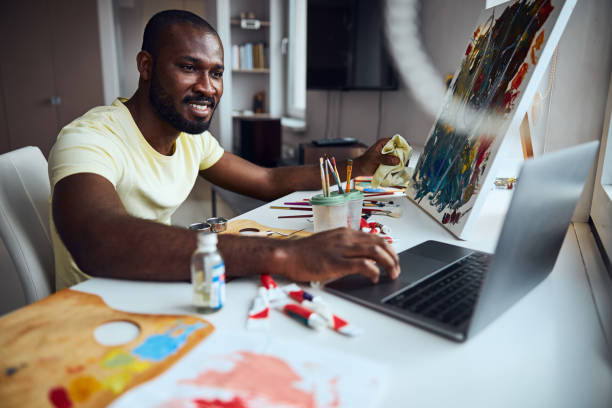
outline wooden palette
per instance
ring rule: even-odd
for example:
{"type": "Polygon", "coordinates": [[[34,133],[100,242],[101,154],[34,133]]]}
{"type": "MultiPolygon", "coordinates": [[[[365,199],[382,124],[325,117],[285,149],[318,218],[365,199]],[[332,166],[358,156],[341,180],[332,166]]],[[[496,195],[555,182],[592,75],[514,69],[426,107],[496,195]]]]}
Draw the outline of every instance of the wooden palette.
{"type": "Polygon", "coordinates": [[[261,233],[262,236],[278,239],[294,239],[306,237],[312,235],[312,232],[306,231],[274,228],[265,226],[260,224],[255,221],[246,219],[239,219],[237,220],[229,221],[225,233],[241,234],[241,231],[249,230],[253,232],[256,230],[261,233]],[[281,234],[265,234],[269,231],[277,232],[281,234]]]}
{"type": "Polygon", "coordinates": [[[40,301],[0,318],[0,399],[2,407],[101,407],[107,405],[125,391],[160,374],[183,356],[214,330],[213,325],[195,316],[133,314],[110,309],[99,296],[65,289],[40,301]],[[137,325],[141,331],[134,340],[119,346],[103,346],[96,341],[93,334],[96,327],[111,321],[128,321],[137,325]]]}

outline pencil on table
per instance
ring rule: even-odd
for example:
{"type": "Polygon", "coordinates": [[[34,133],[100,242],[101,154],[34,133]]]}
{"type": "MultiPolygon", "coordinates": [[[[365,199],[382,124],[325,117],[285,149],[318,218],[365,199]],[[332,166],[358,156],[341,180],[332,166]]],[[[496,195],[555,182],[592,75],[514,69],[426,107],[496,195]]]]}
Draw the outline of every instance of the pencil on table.
{"type": "Polygon", "coordinates": [[[351,178],[351,174],[352,170],[353,160],[349,159],[347,163],[347,172],[346,185],[345,190],[347,193],[350,192],[351,178]]]}

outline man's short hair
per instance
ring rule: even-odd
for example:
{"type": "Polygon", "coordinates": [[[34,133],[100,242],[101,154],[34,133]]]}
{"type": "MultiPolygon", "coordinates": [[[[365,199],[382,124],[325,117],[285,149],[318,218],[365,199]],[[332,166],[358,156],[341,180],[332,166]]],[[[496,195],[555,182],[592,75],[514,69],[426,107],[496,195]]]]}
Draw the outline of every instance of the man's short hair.
{"type": "Polygon", "coordinates": [[[156,57],[160,38],[162,34],[175,24],[191,24],[196,27],[213,33],[219,37],[215,29],[207,22],[196,14],[182,10],[165,10],[155,14],[146,24],[143,37],[142,50],[148,52],[154,57],[156,57]]]}

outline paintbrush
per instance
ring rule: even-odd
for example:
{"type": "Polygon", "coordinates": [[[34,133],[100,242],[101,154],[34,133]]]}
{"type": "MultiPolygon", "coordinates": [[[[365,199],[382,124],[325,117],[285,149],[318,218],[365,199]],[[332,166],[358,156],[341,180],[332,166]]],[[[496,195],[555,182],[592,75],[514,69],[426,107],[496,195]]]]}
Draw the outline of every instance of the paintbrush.
{"type": "Polygon", "coordinates": [[[338,191],[340,194],[344,194],[344,193],[342,189],[340,181],[336,173],[335,172],[333,167],[328,158],[326,161],[326,163],[330,169],[330,171],[332,174],[334,180],[335,180],[338,187],[338,191]]]}
{"type": "Polygon", "coordinates": [[[363,207],[362,212],[368,213],[372,215],[386,215],[394,218],[398,218],[402,216],[402,212],[400,208],[398,208],[394,210],[386,210],[374,208],[364,208],[363,207]]]}
{"type": "Polygon", "coordinates": [[[338,190],[340,194],[345,194],[341,185],[340,176],[336,166],[336,162],[334,157],[332,155],[331,159],[333,166],[333,170],[334,176],[336,180],[338,186],[338,190]]]}
{"type": "Polygon", "coordinates": [[[347,193],[350,192],[351,179],[351,175],[352,171],[353,160],[349,159],[347,163],[347,172],[346,185],[345,190],[347,193]]]}
{"type": "Polygon", "coordinates": [[[329,197],[330,195],[330,186],[328,168],[328,164],[327,155],[325,155],[325,161],[324,159],[325,169],[325,176],[326,188],[326,192],[325,196],[329,197]]]}
{"type": "Polygon", "coordinates": [[[323,159],[324,158],[320,157],[320,168],[322,187],[323,195],[325,196],[329,195],[327,193],[325,179],[323,165],[323,159]]]}
{"type": "Polygon", "coordinates": [[[311,218],[312,216],[312,214],[308,214],[310,215],[292,215],[278,216],[277,218],[311,218]]]}
{"type": "Polygon", "coordinates": [[[396,193],[394,192],[381,192],[379,193],[374,193],[364,194],[364,197],[372,197],[377,196],[392,195],[396,193]]]}
{"type": "Polygon", "coordinates": [[[312,211],[312,207],[305,208],[299,207],[295,207],[277,206],[270,206],[270,209],[274,209],[291,210],[312,211]]]}

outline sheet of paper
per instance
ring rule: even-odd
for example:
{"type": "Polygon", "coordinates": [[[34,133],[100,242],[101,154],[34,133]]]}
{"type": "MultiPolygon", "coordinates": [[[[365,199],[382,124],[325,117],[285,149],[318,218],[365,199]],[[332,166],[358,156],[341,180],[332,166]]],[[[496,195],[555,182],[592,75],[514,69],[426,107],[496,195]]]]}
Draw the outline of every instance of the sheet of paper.
{"type": "Polygon", "coordinates": [[[162,408],[197,407],[238,407],[242,408],[277,407],[375,407],[383,392],[388,373],[387,366],[360,356],[351,355],[338,350],[311,346],[307,343],[278,339],[265,334],[242,332],[225,332],[218,329],[167,371],[156,378],[131,390],[115,400],[111,407],[120,408],[143,406],[162,408]]]}

